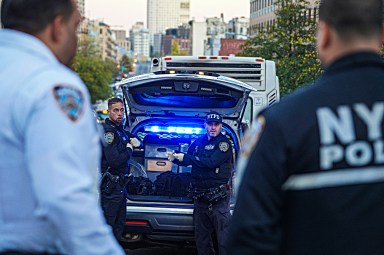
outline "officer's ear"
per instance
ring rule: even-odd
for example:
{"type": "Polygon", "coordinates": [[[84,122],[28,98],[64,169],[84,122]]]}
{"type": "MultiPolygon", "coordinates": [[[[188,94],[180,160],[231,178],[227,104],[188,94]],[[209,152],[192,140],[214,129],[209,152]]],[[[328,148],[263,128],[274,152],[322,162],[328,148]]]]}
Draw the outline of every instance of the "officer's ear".
{"type": "Polygon", "coordinates": [[[329,46],[331,38],[329,37],[331,36],[330,27],[328,23],[323,21],[319,21],[318,28],[317,42],[318,46],[318,50],[321,51],[325,49],[329,46]]]}
{"type": "Polygon", "coordinates": [[[53,20],[51,24],[52,28],[51,33],[51,37],[54,43],[61,43],[64,39],[65,33],[64,29],[65,29],[66,20],[65,20],[64,16],[60,15],[57,15],[53,20]]]}

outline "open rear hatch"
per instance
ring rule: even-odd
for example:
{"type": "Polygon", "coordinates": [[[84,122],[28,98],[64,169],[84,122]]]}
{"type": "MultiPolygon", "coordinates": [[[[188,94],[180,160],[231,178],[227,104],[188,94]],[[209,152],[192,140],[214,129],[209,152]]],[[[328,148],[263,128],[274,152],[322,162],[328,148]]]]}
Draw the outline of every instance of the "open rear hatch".
{"type": "Polygon", "coordinates": [[[165,201],[170,202],[191,202],[184,191],[191,168],[178,166],[167,160],[167,153],[175,151],[186,152],[191,143],[200,136],[205,135],[204,118],[209,111],[218,111],[223,117],[223,131],[233,143],[234,153],[238,150],[239,146],[238,128],[245,108],[249,93],[256,90],[246,84],[227,77],[214,75],[178,74],[153,73],[130,78],[120,83],[127,106],[127,125],[130,132],[138,136],[143,142],[143,146],[140,150],[136,150],[131,161],[131,169],[133,174],[146,176],[154,184],[150,192],[150,184],[142,184],[136,195],[133,188],[128,197],[132,200],[165,201]],[[167,183],[158,176],[170,175],[171,183],[167,183]],[[182,178],[175,177],[173,173],[182,178]]]}

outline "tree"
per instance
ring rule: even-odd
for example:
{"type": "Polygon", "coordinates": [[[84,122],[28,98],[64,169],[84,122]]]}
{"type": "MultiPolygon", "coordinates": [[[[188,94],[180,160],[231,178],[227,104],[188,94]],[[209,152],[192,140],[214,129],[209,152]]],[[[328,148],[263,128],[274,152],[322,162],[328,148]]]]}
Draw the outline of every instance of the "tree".
{"type": "Polygon", "coordinates": [[[96,44],[91,40],[82,39],[79,45],[77,54],[71,67],[74,71],[78,73],[80,77],[86,85],[90,93],[91,97],[91,101],[94,102],[98,99],[106,99],[112,95],[112,91],[109,85],[111,82],[113,75],[117,72],[116,68],[116,64],[111,60],[107,59],[106,61],[103,61],[100,54],[97,49],[96,44]]]}
{"type": "Polygon", "coordinates": [[[276,61],[276,69],[280,82],[280,90],[283,95],[288,94],[302,85],[313,82],[320,75],[321,71],[320,62],[317,57],[316,46],[316,19],[313,17],[309,17],[306,7],[310,4],[305,0],[276,0],[277,11],[275,12],[276,16],[276,21],[270,26],[259,31],[257,35],[244,44],[241,55],[244,56],[258,56],[276,61]]]}
{"type": "Polygon", "coordinates": [[[120,62],[120,66],[124,66],[127,71],[131,72],[132,70],[132,68],[133,60],[126,55],[123,55],[120,62]]]}
{"type": "Polygon", "coordinates": [[[180,55],[179,48],[179,46],[177,40],[172,40],[171,53],[171,55],[176,56],[180,55]]]}

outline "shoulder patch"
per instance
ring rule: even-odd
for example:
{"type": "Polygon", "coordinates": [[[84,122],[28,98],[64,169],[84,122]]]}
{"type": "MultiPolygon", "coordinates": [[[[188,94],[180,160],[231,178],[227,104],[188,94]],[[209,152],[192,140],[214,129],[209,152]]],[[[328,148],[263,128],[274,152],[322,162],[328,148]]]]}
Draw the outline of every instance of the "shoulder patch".
{"type": "Polygon", "coordinates": [[[104,134],[104,139],[107,144],[112,144],[112,143],[114,140],[114,133],[112,132],[108,132],[104,134]]]}
{"type": "Polygon", "coordinates": [[[219,144],[219,148],[221,152],[227,152],[229,148],[229,144],[226,142],[220,142],[219,144]]]}
{"type": "Polygon", "coordinates": [[[54,97],[60,108],[66,115],[71,121],[75,121],[80,117],[83,112],[84,106],[84,98],[82,93],[80,90],[67,86],[58,85],[53,88],[53,93],[54,97]]]}

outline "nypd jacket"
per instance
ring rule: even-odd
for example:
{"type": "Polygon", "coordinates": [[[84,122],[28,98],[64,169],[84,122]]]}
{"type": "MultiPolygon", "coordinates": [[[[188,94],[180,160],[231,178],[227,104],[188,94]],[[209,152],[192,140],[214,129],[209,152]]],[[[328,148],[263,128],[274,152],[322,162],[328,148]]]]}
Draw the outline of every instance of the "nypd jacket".
{"type": "Polygon", "coordinates": [[[91,112],[89,95],[85,86],[76,74],[59,62],[48,48],[37,38],[27,34],[3,28],[0,32],[0,108],[5,113],[1,115],[0,144],[0,253],[6,251],[15,251],[31,253],[88,254],[98,255],[124,254],[106,224],[98,203],[97,185],[100,154],[99,137],[96,131],[96,124],[91,112]]]}
{"type": "Polygon", "coordinates": [[[129,162],[132,153],[132,149],[125,146],[129,143],[129,133],[123,129],[123,125],[117,125],[108,118],[107,118],[103,124],[104,128],[104,137],[102,159],[102,170],[103,174],[109,167],[109,172],[114,175],[118,175],[123,174],[128,170],[129,162]]]}
{"type": "Polygon", "coordinates": [[[316,84],[287,97],[274,107],[267,109],[259,118],[260,138],[256,145],[250,144],[254,148],[249,151],[245,172],[240,189],[232,223],[229,244],[229,254],[286,254],[299,255],[384,254],[383,234],[384,218],[384,144],[383,140],[384,122],[384,66],[379,56],[369,52],[360,52],[343,57],[332,64],[316,84]]]}
{"type": "Polygon", "coordinates": [[[233,155],[231,143],[227,137],[220,133],[219,135],[209,140],[206,135],[202,136],[192,143],[188,150],[188,153],[184,155],[183,162],[174,161],[180,165],[192,165],[191,175],[194,180],[195,186],[198,188],[204,189],[216,187],[222,184],[226,184],[230,178],[233,165],[232,162],[232,155],[233,155]]]}

